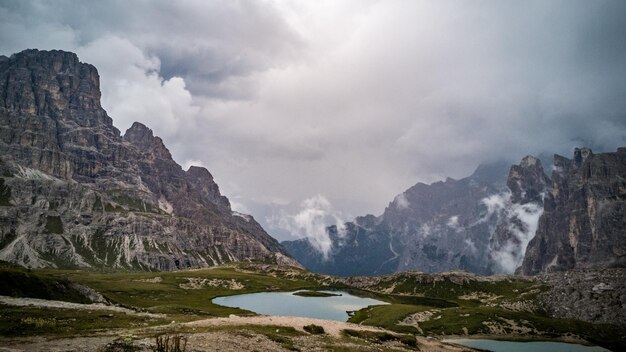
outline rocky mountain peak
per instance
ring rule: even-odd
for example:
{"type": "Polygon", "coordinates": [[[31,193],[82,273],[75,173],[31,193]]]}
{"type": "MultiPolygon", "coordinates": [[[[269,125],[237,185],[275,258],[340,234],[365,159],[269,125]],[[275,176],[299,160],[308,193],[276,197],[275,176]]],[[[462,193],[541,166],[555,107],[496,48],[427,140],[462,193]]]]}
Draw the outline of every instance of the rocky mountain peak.
{"type": "Polygon", "coordinates": [[[61,51],[28,50],[0,60],[0,184],[2,191],[0,206],[0,259],[32,267],[111,267],[141,270],[165,270],[211,266],[233,261],[256,260],[299,265],[287,256],[277,241],[269,236],[253,218],[233,215],[227,198],[221,195],[212,175],[205,168],[193,168],[186,172],[176,163],[160,138],[148,127],[136,121],[122,137],[100,104],[99,77],[95,67],[81,62],[75,54],[61,51]]]}
{"type": "Polygon", "coordinates": [[[511,191],[511,201],[514,203],[519,203],[538,202],[542,204],[544,195],[546,188],[550,181],[544,171],[541,161],[535,157],[530,155],[523,158],[519,165],[513,165],[510,169],[509,176],[507,180],[507,186],[511,191]]]}
{"type": "Polygon", "coordinates": [[[529,244],[520,270],[521,274],[532,274],[581,268],[615,266],[626,266],[626,216],[626,153],[620,152],[621,147],[617,152],[593,154],[590,148],[575,148],[573,160],[557,155],[554,160],[555,169],[552,175],[552,181],[544,203],[544,211],[537,228],[536,235],[529,244]]]}
{"type": "Polygon", "coordinates": [[[574,162],[576,166],[576,167],[580,167],[582,163],[586,161],[589,156],[593,155],[592,150],[589,148],[584,147],[582,148],[575,148],[574,153],[574,162]]]}
{"type": "Polygon", "coordinates": [[[206,168],[198,166],[193,166],[192,164],[186,172],[190,178],[195,178],[209,181],[213,181],[213,177],[211,173],[206,168]]]}
{"type": "Polygon", "coordinates": [[[0,61],[1,82],[6,82],[3,93],[0,97],[0,106],[22,113],[37,114],[74,109],[92,111],[101,109],[100,100],[99,77],[97,70],[94,66],[80,62],[76,54],[60,50],[42,51],[34,49],[29,49],[13,55],[7,59],[0,61]]]}
{"type": "Polygon", "coordinates": [[[531,155],[528,155],[522,159],[520,163],[520,166],[525,167],[531,167],[535,165],[539,162],[540,164],[540,160],[537,158],[531,155]]]}
{"type": "Polygon", "coordinates": [[[215,183],[212,175],[206,168],[197,166],[191,166],[186,172],[187,179],[193,192],[200,195],[204,199],[212,203],[230,210],[230,203],[227,197],[221,195],[218,185],[215,183]]]}
{"type": "Polygon", "coordinates": [[[123,139],[128,142],[137,147],[141,152],[154,155],[155,157],[169,160],[172,159],[171,153],[169,151],[165,146],[161,138],[154,135],[152,129],[139,122],[134,122],[132,126],[125,132],[123,139]]]}

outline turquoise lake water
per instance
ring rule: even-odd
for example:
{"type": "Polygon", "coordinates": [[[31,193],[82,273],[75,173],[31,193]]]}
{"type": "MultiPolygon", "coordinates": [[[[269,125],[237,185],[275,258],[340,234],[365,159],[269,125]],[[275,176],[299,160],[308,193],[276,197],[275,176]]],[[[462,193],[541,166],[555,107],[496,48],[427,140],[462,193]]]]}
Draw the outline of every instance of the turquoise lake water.
{"type": "MultiPolygon", "coordinates": [[[[380,300],[355,296],[343,291],[322,291],[341,295],[342,296],[319,297],[306,297],[294,295],[293,292],[264,292],[214,298],[212,302],[219,305],[244,309],[260,314],[283,316],[297,316],[339,321],[347,321],[349,317],[347,311],[355,311],[371,305],[389,304],[380,300]]],[[[609,350],[596,346],[588,346],[556,342],[520,342],[478,339],[451,339],[443,341],[496,352],[610,352],[609,350]]]]}
{"type": "Polygon", "coordinates": [[[586,346],[582,345],[557,342],[545,342],[541,341],[533,342],[522,342],[504,341],[481,339],[449,339],[443,341],[462,345],[474,348],[478,348],[495,352],[609,352],[611,351],[598,346],[586,346]]]}
{"type": "Polygon", "coordinates": [[[235,307],[251,311],[260,314],[290,316],[306,317],[340,321],[346,322],[349,317],[347,311],[354,311],[373,305],[388,304],[385,302],[374,299],[355,296],[343,291],[321,291],[337,294],[341,294],[341,296],[320,297],[305,297],[294,295],[293,292],[269,292],[246,294],[216,298],[211,301],[222,306],[235,307]]]}

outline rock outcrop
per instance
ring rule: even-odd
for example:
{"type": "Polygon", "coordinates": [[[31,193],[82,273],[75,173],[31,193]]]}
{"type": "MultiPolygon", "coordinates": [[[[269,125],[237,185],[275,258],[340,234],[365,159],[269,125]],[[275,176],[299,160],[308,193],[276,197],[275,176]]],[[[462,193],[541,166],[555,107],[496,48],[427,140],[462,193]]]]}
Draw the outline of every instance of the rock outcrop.
{"type": "Polygon", "coordinates": [[[626,325],[624,318],[626,314],[626,270],[614,268],[605,268],[601,269],[576,269],[565,272],[556,272],[537,275],[532,279],[546,285],[548,289],[540,293],[537,298],[544,310],[551,316],[560,318],[580,320],[596,323],[602,323],[626,325]]]}
{"type": "Polygon", "coordinates": [[[555,154],[551,186],[545,200],[544,211],[540,219],[536,235],[529,243],[524,260],[519,272],[528,275],[545,272],[562,271],[577,268],[610,267],[615,266],[622,267],[626,266],[626,148],[619,148],[617,152],[596,154],[587,148],[576,148],[573,160],[555,154]]]}
{"type": "Polygon", "coordinates": [[[94,66],[80,62],[76,54],[60,51],[27,50],[0,60],[0,259],[31,267],[118,267],[148,270],[169,270],[178,268],[203,267],[234,261],[254,260],[299,265],[284,252],[279,243],[269,236],[253,218],[232,212],[227,198],[222,195],[208,170],[196,166],[184,171],[174,160],[160,138],[154,136],[152,130],[137,122],[122,137],[100,103],[99,76],[94,66]]]}

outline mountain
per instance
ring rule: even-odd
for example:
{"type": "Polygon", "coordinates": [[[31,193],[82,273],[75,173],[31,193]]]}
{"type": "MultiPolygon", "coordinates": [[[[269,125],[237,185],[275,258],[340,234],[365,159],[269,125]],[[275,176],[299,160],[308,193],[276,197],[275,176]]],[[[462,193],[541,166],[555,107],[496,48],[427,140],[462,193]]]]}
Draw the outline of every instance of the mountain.
{"type": "Polygon", "coordinates": [[[588,148],[576,148],[572,160],[559,155],[554,155],[554,168],[550,190],[547,194],[543,214],[539,221],[536,235],[529,243],[524,260],[519,272],[527,275],[580,268],[626,266],[626,148],[619,148],[617,152],[595,154],[588,148]]]}
{"type": "Polygon", "coordinates": [[[449,178],[444,181],[430,184],[419,183],[399,195],[390,203],[381,216],[370,215],[357,218],[340,229],[334,226],[327,229],[334,245],[327,259],[315,250],[306,239],[282,242],[288,252],[307,268],[313,271],[337,275],[376,275],[408,270],[419,270],[427,272],[436,272],[460,269],[482,274],[490,274],[492,265],[489,258],[491,234],[499,223],[502,207],[507,190],[506,185],[508,165],[504,162],[479,166],[471,176],[458,180],[449,178]]]}
{"type": "Polygon", "coordinates": [[[0,57],[0,259],[31,267],[114,267],[147,270],[167,270],[189,267],[206,267],[227,262],[250,260],[299,265],[289,257],[278,242],[268,235],[251,216],[233,212],[227,198],[221,194],[209,171],[200,167],[192,167],[185,171],[174,160],[162,140],[143,124],[135,122],[122,137],[100,103],[99,76],[94,66],[80,62],[77,56],[71,52],[27,50],[8,57],[0,57]]]}
{"type": "Polygon", "coordinates": [[[339,230],[335,226],[327,228],[334,247],[326,258],[318,252],[304,239],[282,243],[288,251],[309,270],[338,275],[376,275],[409,270],[437,272],[461,269],[479,274],[518,273],[528,275],[573,269],[626,267],[626,148],[619,148],[617,152],[595,154],[588,148],[576,148],[572,160],[555,154],[551,179],[546,175],[541,160],[532,156],[524,157],[519,164],[511,166],[507,177],[503,163],[478,168],[471,176],[457,181],[452,179],[427,185],[419,183],[396,197],[379,217],[371,215],[357,218],[339,230]]]}

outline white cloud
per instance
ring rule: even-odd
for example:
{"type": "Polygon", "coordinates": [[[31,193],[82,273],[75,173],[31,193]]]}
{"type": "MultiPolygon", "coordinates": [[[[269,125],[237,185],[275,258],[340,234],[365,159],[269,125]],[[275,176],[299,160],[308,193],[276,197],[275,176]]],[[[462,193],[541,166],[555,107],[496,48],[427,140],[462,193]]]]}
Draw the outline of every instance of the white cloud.
{"type": "Polygon", "coordinates": [[[400,193],[402,194],[397,195],[394,200],[394,205],[395,203],[396,208],[401,210],[406,209],[410,207],[410,203],[408,199],[407,198],[405,193],[400,193]]]}
{"type": "Polygon", "coordinates": [[[487,210],[486,214],[475,223],[483,223],[490,219],[493,215],[498,216],[510,205],[510,201],[511,195],[510,191],[506,191],[506,192],[494,194],[491,195],[482,199],[481,202],[486,206],[487,210]]]}
{"type": "Polygon", "coordinates": [[[167,80],[160,76],[160,60],[153,56],[146,56],[142,50],[126,39],[108,35],[97,39],[83,47],[76,48],[81,60],[94,64],[98,68],[101,78],[102,102],[108,113],[113,116],[116,126],[124,132],[133,122],[138,121],[148,125],[159,135],[167,140],[178,139],[178,131],[184,131],[195,124],[200,108],[193,104],[191,93],[186,89],[184,80],[180,77],[172,77],[167,80]]]}
{"type": "Polygon", "coordinates": [[[461,230],[464,229],[460,226],[459,221],[459,217],[456,215],[450,217],[446,225],[451,228],[457,232],[463,231],[461,230]]]}
{"type": "Polygon", "coordinates": [[[283,214],[279,221],[278,226],[292,232],[294,236],[306,238],[313,247],[322,254],[325,259],[327,259],[332,248],[333,243],[327,231],[327,227],[333,221],[337,224],[339,235],[345,231],[344,223],[338,215],[333,211],[333,207],[329,201],[323,196],[318,194],[303,201],[300,206],[300,211],[294,215],[283,214]]]}
{"type": "Polygon", "coordinates": [[[494,212],[497,211],[501,222],[507,223],[509,234],[513,236],[504,243],[499,243],[497,248],[491,248],[491,257],[499,267],[498,271],[510,274],[514,272],[522,263],[528,244],[535,236],[539,220],[543,212],[543,205],[534,202],[522,204],[514,203],[510,202],[510,193],[489,197],[491,206],[494,212]]]}

